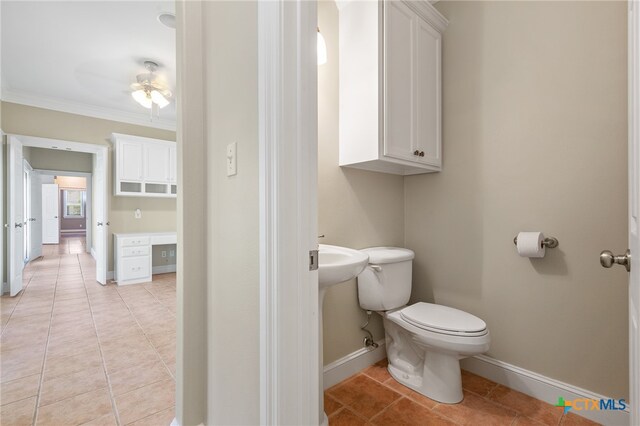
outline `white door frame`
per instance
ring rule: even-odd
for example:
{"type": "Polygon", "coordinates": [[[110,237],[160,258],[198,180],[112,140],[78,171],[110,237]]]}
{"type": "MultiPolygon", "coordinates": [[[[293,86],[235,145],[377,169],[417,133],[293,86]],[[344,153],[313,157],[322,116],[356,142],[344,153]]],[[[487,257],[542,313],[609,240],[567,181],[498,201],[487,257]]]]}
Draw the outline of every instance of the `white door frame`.
{"type": "MultiPolygon", "coordinates": [[[[318,425],[320,416],[318,325],[318,273],[309,269],[309,251],[317,249],[317,66],[316,50],[317,29],[316,0],[258,2],[259,82],[260,302],[260,425],[292,424],[318,425]]],[[[202,160],[205,147],[204,131],[206,122],[205,105],[202,89],[204,82],[203,52],[201,1],[178,1],[176,5],[178,82],[181,94],[178,104],[178,153],[179,159],[178,236],[182,262],[178,269],[178,308],[176,424],[204,422],[206,418],[206,375],[193,373],[207,370],[206,336],[197,333],[206,319],[206,232],[201,232],[206,226],[206,190],[200,185],[206,173],[206,165],[202,160]]]]}
{"type": "Polygon", "coordinates": [[[261,373],[260,406],[260,423],[266,425],[293,424],[319,424],[324,415],[321,411],[319,383],[320,356],[319,351],[318,274],[309,270],[309,252],[317,249],[317,13],[315,1],[283,1],[258,2],[259,67],[258,71],[259,111],[260,265],[260,369],[261,373]]]}
{"type": "Polygon", "coordinates": [[[92,223],[92,199],[93,195],[92,190],[92,173],[82,172],[74,172],[58,170],[40,169],[33,169],[41,175],[56,176],[83,177],[86,179],[86,204],[85,208],[86,226],[86,251],[91,254],[92,240],[92,232],[93,228],[92,223]]]}
{"type": "MultiPolygon", "coordinates": [[[[54,139],[20,135],[9,135],[20,141],[24,147],[32,147],[93,154],[96,162],[100,158],[102,158],[102,166],[105,176],[102,188],[104,212],[103,213],[104,217],[102,222],[108,224],[109,202],[110,194],[108,190],[108,158],[109,146],[54,139]]],[[[96,259],[96,261],[101,260],[104,264],[105,279],[96,279],[102,284],[106,284],[106,271],[108,263],[108,230],[105,233],[105,247],[102,259],[96,259]]],[[[68,176],[88,176],[93,177],[91,173],[56,171],[60,174],[68,176]]],[[[93,220],[87,220],[87,229],[93,227],[93,220]]],[[[90,212],[97,218],[103,216],[96,212],[90,212]]],[[[97,188],[92,187],[92,197],[94,197],[97,188]]],[[[92,240],[96,235],[91,231],[92,240]]],[[[100,273],[99,267],[96,273],[100,273]]],[[[88,180],[87,185],[90,184],[88,180]]]]}
{"type": "MultiPolygon", "coordinates": [[[[4,250],[5,235],[4,208],[4,193],[0,198],[0,233],[2,237],[0,241],[0,294],[3,294],[8,291],[5,279],[4,250]]],[[[5,134],[0,128],[0,187],[3,191],[5,190],[4,183],[4,149],[6,144],[5,139],[5,134]]]]}
{"type": "Polygon", "coordinates": [[[640,425],[640,294],[640,211],[638,211],[640,202],[640,70],[640,0],[629,0],[628,5],[628,102],[628,115],[629,123],[628,134],[629,142],[628,161],[629,183],[628,187],[629,211],[629,248],[631,252],[631,271],[629,279],[629,347],[630,425],[640,425]]]}

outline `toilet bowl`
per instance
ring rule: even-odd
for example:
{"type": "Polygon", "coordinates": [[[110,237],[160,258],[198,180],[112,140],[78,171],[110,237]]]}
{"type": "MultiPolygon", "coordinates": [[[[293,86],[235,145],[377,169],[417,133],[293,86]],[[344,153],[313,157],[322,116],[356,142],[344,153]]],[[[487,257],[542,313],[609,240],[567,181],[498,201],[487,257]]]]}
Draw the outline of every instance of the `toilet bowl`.
{"type": "Polygon", "coordinates": [[[402,384],[440,403],[459,403],[463,398],[459,359],[487,352],[490,344],[490,334],[484,321],[466,312],[442,305],[420,302],[407,306],[411,290],[413,252],[407,249],[384,247],[377,247],[363,250],[370,258],[368,267],[358,277],[358,291],[360,306],[364,309],[380,313],[383,317],[389,374],[402,384]]]}

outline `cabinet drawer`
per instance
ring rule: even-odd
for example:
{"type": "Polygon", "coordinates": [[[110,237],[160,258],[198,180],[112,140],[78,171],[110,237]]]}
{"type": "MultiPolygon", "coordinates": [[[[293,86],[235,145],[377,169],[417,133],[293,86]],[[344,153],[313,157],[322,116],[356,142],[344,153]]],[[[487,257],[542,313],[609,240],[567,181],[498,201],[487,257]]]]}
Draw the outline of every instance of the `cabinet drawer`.
{"type": "Polygon", "coordinates": [[[126,237],[121,239],[121,244],[123,247],[132,246],[147,246],[151,243],[149,237],[126,237]]]}
{"type": "Polygon", "coordinates": [[[145,246],[123,247],[122,252],[122,256],[124,257],[139,256],[148,256],[149,254],[149,245],[145,246]]]}
{"type": "Polygon", "coordinates": [[[141,256],[137,257],[123,258],[121,262],[121,275],[120,279],[124,281],[128,280],[144,278],[150,276],[150,261],[149,256],[141,256]]]}

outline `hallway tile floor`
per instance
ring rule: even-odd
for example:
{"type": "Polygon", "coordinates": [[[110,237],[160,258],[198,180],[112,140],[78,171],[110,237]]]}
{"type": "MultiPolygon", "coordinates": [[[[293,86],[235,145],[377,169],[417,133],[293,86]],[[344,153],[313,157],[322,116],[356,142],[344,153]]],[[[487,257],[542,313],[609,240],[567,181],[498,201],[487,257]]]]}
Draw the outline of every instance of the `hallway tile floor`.
{"type": "Polygon", "coordinates": [[[329,418],[329,426],[358,426],[371,425],[388,426],[459,425],[481,426],[488,425],[511,425],[515,426],[546,425],[585,426],[598,424],[573,414],[563,415],[561,409],[463,370],[463,384],[464,400],[458,404],[441,404],[422,395],[402,385],[390,376],[387,370],[387,361],[383,360],[325,391],[324,396],[325,411],[329,418]]]}
{"type": "Polygon", "coordinates": [[[30,263],[24,270],[24,291],[15,298],[0,297],[0,317],[2,332],[0,339],[0,422],[3,426],[16,425],[127,425],[169,425],[174,417],[175,369],[175,274],[156,275],[153,282],[122,287],[111,284],[103,286],[95,281],[95,262],[76,239],[63,239],[64,243],[58,246],[45,246],[42,257],[30,263]]]}

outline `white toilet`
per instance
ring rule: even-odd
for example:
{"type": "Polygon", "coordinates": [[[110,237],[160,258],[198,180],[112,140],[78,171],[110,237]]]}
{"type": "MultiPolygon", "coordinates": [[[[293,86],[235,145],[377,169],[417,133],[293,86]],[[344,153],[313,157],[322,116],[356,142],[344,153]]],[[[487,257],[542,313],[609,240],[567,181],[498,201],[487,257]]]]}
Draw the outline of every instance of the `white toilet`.
{"type": "Polygon", "coordinates": [[[444,403],[459,403],[463,398],[459,359],[483,353],[489,349],[490,335],[485,322],[479,318],[460,310],[440,305],[420,302],[407,306],[411,292],[413,251],[401,248],[385,247],[376,247],[361,250],[369,255],[369,264],[357,279],[360,306],[364,309],[378,312],[383,316],[389,373],[400,383],[434,400],[444,403]]]}

